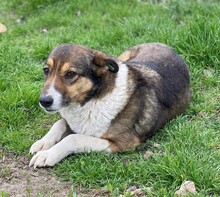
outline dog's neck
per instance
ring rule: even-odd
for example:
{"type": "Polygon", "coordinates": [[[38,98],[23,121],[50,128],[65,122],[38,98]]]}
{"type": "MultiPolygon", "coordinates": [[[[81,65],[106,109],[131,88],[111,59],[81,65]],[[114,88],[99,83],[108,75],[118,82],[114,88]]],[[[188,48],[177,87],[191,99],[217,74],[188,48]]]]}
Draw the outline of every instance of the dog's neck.
{"type": "Polygon", "coordinates": [[[84,134],[92,135],[98,137],[100,137],[108,128],[111,122],[124,107],[126,105],[131,93],[129,90],[132,89],[128,85],[128,67],[122,64],[119,68],[119,72],[114,76],[116,77],[109,79],[114,81],[113,87],[109,86],[107,89],[112,90],[108,92],[105,88],[105,93],[99,94],[99,98],[94,97],[85,103],[83,106],[73,102],[70,106],[63,108],[60,112],[61,116],[65,119],[72,130],[77,133],[84,134]]]}
{"type": "Polygon", "coordinates": [[[94,96],[95,99],[98,99],[103,97],[107,94],[111,92],[112,92],[113,88],[114,90],[117,75],[118,73],[107,72],[104,76],[100,77],[100,79],[97,89],[96,94],[94,96]]]}

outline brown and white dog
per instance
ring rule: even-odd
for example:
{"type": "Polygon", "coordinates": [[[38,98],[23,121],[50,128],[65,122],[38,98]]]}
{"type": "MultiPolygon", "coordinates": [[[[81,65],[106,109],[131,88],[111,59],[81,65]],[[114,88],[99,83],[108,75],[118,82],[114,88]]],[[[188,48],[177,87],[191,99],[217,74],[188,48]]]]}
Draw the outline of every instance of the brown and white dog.
{"type": "Polygon", "coordinates": [[[30,166],[38,167],[49,166],[53,166],[65,157],[73,153],[78,153],[88,151],[103,151],[112,153],[134,148],[156,132],[158,129],[162,127],[170,120],[183,112],[189,100],[190,95],[189,90],[189,74],[187,66],[184,62],[174,51],[164,44],[156,43],[150,43],[148,44],[141,44],[129,49],[116,58],[107,55],[103,53],[80,45],[66,44],[56,47],[50,54],[44,67],[45,83],[43,90],[40,97],[40,105],[47,112],[60,114],[61,120],[57,121],[46,135],[31,146],[30,153],[35,154],[30,162],[30,166]],[[72,133],[67,136],[66,133],[72,133]]]}

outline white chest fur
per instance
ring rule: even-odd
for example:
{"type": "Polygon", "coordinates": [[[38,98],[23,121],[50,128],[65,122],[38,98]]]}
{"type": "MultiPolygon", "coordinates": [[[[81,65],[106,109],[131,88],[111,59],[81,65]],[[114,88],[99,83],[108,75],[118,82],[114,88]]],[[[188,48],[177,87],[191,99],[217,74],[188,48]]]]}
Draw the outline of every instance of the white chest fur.
{"type": "Polygon", "coordinates": [[[98,100],[92,100],[88,102],[82,107],[77,104],[73,104],[61,110],[60,111],[61,116],[65,119],[70,127],[75,133],[88,135],[92,136],[99,137],[105,133],[108,129],[112,121],[116,116],[125,106],[129,98],[128,87],[128,69],[126,65],[122,64],[119,67],[119,71],[117,75],[115,86],[112,92],[108,94],[104,97],[98,100]]]}

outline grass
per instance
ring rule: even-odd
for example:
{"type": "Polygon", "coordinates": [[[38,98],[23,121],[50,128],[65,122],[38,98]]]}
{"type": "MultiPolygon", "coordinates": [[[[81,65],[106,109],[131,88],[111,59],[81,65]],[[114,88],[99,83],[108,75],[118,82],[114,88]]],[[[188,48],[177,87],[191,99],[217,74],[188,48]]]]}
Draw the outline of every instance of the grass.
{"type": "Polygon", "coordinates": [[[116,56],[129,47],[143,42],[162,42],[169,45],[182,55],[189,66],[191,74],[191,85],[192,99],[185,113],[169,123],[135,152],[128,152],[112,155],[106,155],[101,153],[79,154],[73,155],[63,161],[53,168],[52,172],[66,180],[72,181],[74,187],[82,186],[87,190],[94,188],[102,190],[108,190],[110,196],[131,195],[125,191],[130,186],[135,185],[144,190],[148,187],[153,187],[148,196],[172,196],[184,180],[190,180],[195,182],[198,196],[220,196],[220,170],[219,166],[220,156],[219,146],[220,136],[220,25],[219,17],[220,5],[217,0],[209,1],[169,0],[148,1],[140,0],[116,1],[81,0],[69,1],[42,0],[30,1],[13,0],[0,2],[0,21],[7,26],[8,31],[0,36],[0,140],[0,145],[11,152],[29,157],[28,152],[31,144],[45,134],[58,117],[45,114],[38,106],[38,98],[43,82],[42,66],[45,59],[52,48],[60,43],[75,43],[85,45],[116,56]],[[147,150],[151,150],[155,154],[146,160],[144,155],[147,150]],[[43,34],[42,29],[48,30],[43,34]],[[155,143],[161,145],[155,147],[155,143]]]}

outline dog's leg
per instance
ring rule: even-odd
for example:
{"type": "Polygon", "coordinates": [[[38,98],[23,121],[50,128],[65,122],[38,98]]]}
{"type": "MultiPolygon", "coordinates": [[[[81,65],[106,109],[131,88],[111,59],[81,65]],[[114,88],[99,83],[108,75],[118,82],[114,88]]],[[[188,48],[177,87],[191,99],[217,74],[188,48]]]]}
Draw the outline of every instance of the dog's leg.
{"type": "Polygon", "coordinates": [[[109,141],[104,139],[92,137],[93,136],[89,136],[78,134],[71,134],[66,137],[48,150],[39,151],[36,155],[34,155],[30,162],[29,166],[34,166],[34,168],[39,167],[49,166],[53,166],[61,160],[72,153],[77,153],[93,151],[104,151],[110,153],[111,153],[111,149],[109,147],[109,141]]]}
{"type": "Polygon", "coordinates": [[[41,139],[37,141],[32,145],[30,149],[30,153],[33,154],[41,150],[46,150],[50,148],[56,143],[60,141],[62,137],[65,133],[67,129],[66,123],[65,120],[61,119],[62,120],[57,121],[51,128],[47,134],[41,139]]]}

